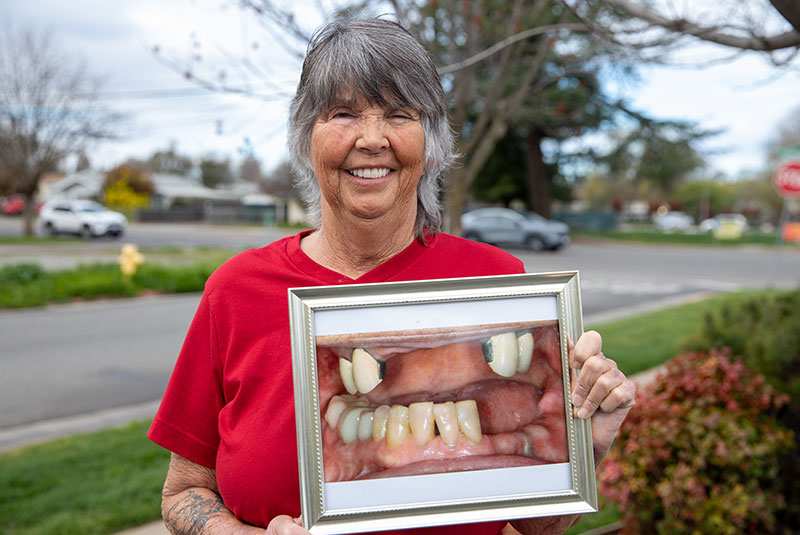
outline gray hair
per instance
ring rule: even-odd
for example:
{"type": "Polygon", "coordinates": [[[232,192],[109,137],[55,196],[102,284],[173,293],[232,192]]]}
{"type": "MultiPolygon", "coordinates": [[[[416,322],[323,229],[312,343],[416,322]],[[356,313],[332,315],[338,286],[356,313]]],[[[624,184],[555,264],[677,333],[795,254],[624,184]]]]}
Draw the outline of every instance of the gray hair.
{"type": "Polygon", "coordinates": [[[309,44],[298,87],[290,107],[289,130],[289,146],[296,184],[305,203],[311,223],[317,226],[321,223],[321,192],[311,164],[310,151],[311,132],[317,119],[348,94],[356,100],[362,98],[372,104],[391,107],[410,107],[419,112],[425,137],[424,160],[425,171],[419,182],[417,190],[418,205],[416,221],[416,236],[423,239],[423,228],[433,234],[441,230],[442,210],[439,196],[444,174],[455,160],[453,134],[448,121],[444,91],[432,58],[416,39],[397,23],[382,19],[352,20],[342,19],[327,23],[316,31],[309,44]]]}

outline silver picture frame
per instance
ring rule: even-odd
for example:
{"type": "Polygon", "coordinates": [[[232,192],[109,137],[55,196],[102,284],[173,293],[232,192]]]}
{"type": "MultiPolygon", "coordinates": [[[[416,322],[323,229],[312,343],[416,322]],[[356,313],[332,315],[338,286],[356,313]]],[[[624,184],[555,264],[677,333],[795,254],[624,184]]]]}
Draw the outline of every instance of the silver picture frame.
{"type": "Polygon", "coordinates": [[[578,271],[301,288],[288,289],[302,518],[305,527],[313,534],[336,534],[597,512],[597,496],[590,421],[576,418],[570,402],[571,383],[578,374],[569,364],[569,349],[583,332],[579,279],[578,271]],[[329,432],[321,403],[319,379],[327,372],[318,368],[318,351],[329,353],[336,343],[361,344],[366,333],[435,333],[440,345],[456,332],[465,330],[475,336],[484,336],[482,329],[521,323],[532,326],[550,324],[557,330],[557,348],[551,352],[560,366],[563,412],[566,449],[564,462],[549,462],[532,466],[516,466],[341,481],[326,481],[323,431],[329,432]]]}

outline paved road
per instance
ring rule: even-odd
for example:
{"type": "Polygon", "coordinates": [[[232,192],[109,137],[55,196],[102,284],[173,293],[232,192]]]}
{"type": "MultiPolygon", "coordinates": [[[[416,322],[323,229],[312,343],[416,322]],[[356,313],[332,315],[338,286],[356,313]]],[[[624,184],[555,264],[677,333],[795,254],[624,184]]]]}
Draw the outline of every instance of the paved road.
{"type": "MultiPolygon", "coordinates": [[[[152,401],[160,397],[199,298],[196,294],[71,304],[29,310],[0,312],[0,408],[0,431],[8,431],[37,421],[138,404],[146,411],[153,411],[152,401]]],[[[776,277],[769,278],[771,255],[766,249],[715,249],[587,243],[577,243],[556,254],[512,251],[523,259],[529,272],[581,270],[584,312],[588,324],[658,306],[706,292],[726,291],[742,287],[764,287],[772,282],[782,287],[796,286],[800,272],[800,253],[785,251],[776,277]]],[[[200,235],[211,241],[232,244],[242,229],[199,229],[200,235]]],[[[235,243],[239,246],[259,245],[268,237],[263,229],[251,229],[252,234],[235,243]]],[[[0,253],[13,256],[7,249],[19,246],[0,246],[0,253]]],[[[197,235],[198,230],[185,229],[187,234],[197,235]]],[[[195,246],[197,237],[187,237],[195,246]]],[[[102,243],[86,244],[102,248],[102,243]]],[[[115,255],[118,243],[111,246],[115,255]]],[[[167,231],[158,239],[167,239],[167,231]]]]}

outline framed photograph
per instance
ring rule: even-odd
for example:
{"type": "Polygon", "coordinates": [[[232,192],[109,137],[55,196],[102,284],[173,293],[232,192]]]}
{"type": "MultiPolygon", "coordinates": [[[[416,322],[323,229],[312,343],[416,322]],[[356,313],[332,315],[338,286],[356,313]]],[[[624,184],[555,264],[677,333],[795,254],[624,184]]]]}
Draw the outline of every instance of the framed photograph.
{"type": "Polygon", "coordinates": [[[316,534],[350,533],[590,512],[598,510],[590,422],[574,418],[569,393],[577,372],[570,367],[567,350],[583,332],[578,272],[563,272],[289,289],[289,296],[302,515],[305,528],[316,534]]]}

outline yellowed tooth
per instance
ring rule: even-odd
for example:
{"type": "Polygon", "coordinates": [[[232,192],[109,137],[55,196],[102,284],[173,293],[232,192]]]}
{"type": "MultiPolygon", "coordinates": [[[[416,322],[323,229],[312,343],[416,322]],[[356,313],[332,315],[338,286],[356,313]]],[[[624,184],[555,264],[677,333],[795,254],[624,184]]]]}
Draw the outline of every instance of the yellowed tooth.
{"type": "Polygon", "coordinates": [[[450,401],[443,403],[433,405],[433,412],[437,428],[439,432],[441,440],[452,447],[458,440],[459,429],[457,409],[454,402],[450,401]]]}
{"type": "Polygon", "coordinates": [[[375,409],[372,424],[372,438],[374,441],[378,441],[386,437],[387,423],[390,407],[386,405],[381,405],[375,409]]]}
{"type": "Polygon", "coordinates": [[[341,357],[339,359],[339,366],[340,376],[344,386],[348,393],[354,394],[358,391],[355,384],[353,376],[353,363],[346,359],[341,357]]]}
{"type": "Polygon", "coordinates": [[[491,336],[487,341],[483,343],[483,351],[485,359],[489,366],[495,373],[504,377],[511,377],[516,373],[519,359],[519,354],[516,334],[511,332],[491,336]]]}
{"type": "Polygon", "coordinates": [[[386,441],[387,445],[390,449],[394,449],[402,445],[407,438],[410,432],[408,418],[408,407],[401,405],[393,405],[389,411],[386,427],[386,441]]]}
{"type": "Polygon", "coordinates": [[[457,413],[459,429],[466,438],[476,444],[480,444],[482,439],[482,435],[476,400],[463,400],[455,403],[457,413]]]}
{"type": "Polygon", "coordinates": [[[419,402],[408,405],[408,417],[411,434],[417,444],[423,446],[429,442],[434,438],[434,427],[433,402],[419,402]]]}
{"type": "Polygon", "coordinates": [[[534,339],[532,333],[528,331],[518,334],[517,339],[518,351],[519,359],[517,367],[517,371],[521,373],[527,372],[531,363],[534,351],[534,339]]]}
{"type": "Polygon", "coordinates": [[[350,407],[343,412],[339,419],[337,427],[341,440],[346,444],[352,442],[357,438],[360,415],[368,409],[362,407],[350,407]]]}
{"type": "Polygon", "coordinates": [[[337,395],[330,398],[325,415],[325,419],[330,427],[335,429],[341,414],[350,406],[350,400],[346,398],[356,399],[351,396],[341,396],[337,395]]]}
{"type": "Polygon", "coordinates": [[[385,371],[385,364],[377,360],[367,351],[362,348],[353,349],[352,358],[353,376],[355,385],[359,392],[364,393],[370,392],[382,381],[385,371]]]}
{"type": "Polygon", "coordinates": [[[372,426],[374,411],[370,410],[367,410],[361,413],[358,426],[357,437],[360,440],[366,440],[372,437],[372,426]]]}

